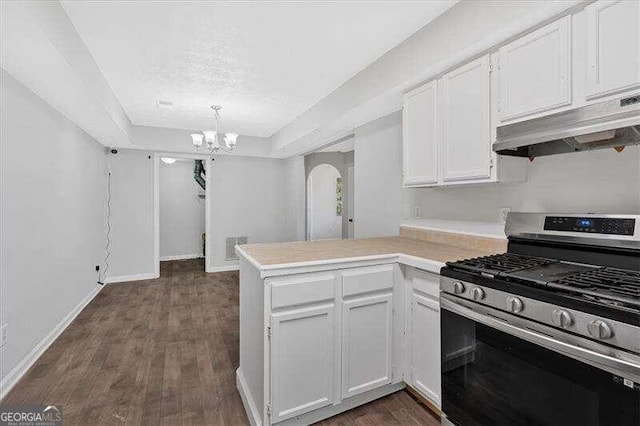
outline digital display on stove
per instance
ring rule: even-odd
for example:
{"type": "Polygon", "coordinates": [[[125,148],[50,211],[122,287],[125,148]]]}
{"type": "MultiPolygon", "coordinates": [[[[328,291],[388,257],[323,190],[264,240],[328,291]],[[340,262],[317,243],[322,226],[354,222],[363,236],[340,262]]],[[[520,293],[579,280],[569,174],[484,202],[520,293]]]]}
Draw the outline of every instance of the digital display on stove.
{"type": "Polygon", "coordinates": [[[577,224],[581,227],[593,227],[594,225],[594,220],[590,219],[578,219],[577,224]]]}
{"type": "Polygon", "coordinates": [[[634,235],[635,223],[635,219],[627,218],[616,218],[594,217],[585,218],[560,216],[546,216],[543,230],[586,233],[607,234],[630,236],[634,235]]]}

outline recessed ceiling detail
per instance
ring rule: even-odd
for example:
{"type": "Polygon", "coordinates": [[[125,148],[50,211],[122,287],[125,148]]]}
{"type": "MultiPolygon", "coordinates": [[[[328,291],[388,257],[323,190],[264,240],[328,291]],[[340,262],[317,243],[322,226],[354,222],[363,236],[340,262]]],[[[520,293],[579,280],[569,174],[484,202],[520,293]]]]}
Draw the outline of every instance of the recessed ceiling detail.
{"type": "Polygon", "coordinates": [[[65,10],[133,124],[148,126],[195,130],[207,127],[211,119],[208,107],[214,101],[225,106],[224,132],[232,130],[243,135],[269,137],[361,70],[455,3],[448,1],[265,2],[83,2],[63,1],[65,10]],[[159,104],[169,99],[173,106],[159,104]]]}

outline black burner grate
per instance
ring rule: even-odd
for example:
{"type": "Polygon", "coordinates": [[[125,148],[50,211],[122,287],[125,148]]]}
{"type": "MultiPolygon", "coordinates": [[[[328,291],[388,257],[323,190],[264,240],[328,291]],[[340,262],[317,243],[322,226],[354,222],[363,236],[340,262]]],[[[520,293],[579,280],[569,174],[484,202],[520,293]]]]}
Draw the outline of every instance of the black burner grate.
{"type": "Polygon", "coordinates": [[[537,257],[520,255],[509,253],[488,256],[463,260],[455,262],[448,262],[447,266],[453,269],[475,272],[487,275],[495,276],[501,273],[509,273],[524,269],[547,265],[559,262],[555,260],[537,257]]]}
{"type": "Polygon", "coordinates": [[[561,292],[612,306],[630,308],[636,311],[640,311],[640,271],[594,266],[584,271],[568,274],[561,278],[553,278],[553,267],[562,272],[563,268],[569,273],[572,264],[553,259],[507,253],[497,255],[468,259],[460,261],[447,263],[448,267],[452,269],[493,278],[500,278],[504,280],[521,284],[545,288],[549,291],[561,292]]]}
{"type": "Polygon", "coordinates": [[[550,285],[557,288],[560,287],[572,292],[605,298],[609,298],[616,301],[631,304],[636,306],[640,306],[640,272],[634,271],[611,268],[601,268],[572,275],[568,277],[550,283],[550,285]]]}

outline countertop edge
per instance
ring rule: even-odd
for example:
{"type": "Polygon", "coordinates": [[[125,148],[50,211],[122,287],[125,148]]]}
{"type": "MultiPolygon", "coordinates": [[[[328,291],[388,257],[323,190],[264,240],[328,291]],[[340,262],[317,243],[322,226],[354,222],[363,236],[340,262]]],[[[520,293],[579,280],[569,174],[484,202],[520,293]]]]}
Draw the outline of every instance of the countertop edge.
{"type": "Polygon", "coordinates": [[[444,262],[401,253],[397,253],[328,259],[288,263],[266,265],[262,265],[240,247],[236,247],[236,253],[242,256],[258,270],[262,278],[308,272],[312,272],[326,270],[330,267],[341,269],[358,266],[367,266],[366,264],[371,262],[394,263],[396,262],[404,265],[413,267],[434,273],[439,274],[441,267],[445,266],[444,262]]]}

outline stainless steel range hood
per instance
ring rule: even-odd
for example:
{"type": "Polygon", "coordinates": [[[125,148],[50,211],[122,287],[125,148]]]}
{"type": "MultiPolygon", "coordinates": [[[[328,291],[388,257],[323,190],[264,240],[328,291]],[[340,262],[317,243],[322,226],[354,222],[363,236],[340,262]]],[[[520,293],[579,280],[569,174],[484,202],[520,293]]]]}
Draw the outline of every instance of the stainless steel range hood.
{"type": "Polygon", "coordinates": [[[533,158],[539,156],[612,147],[616,148],[640,143],[640,94],[637,95],[598,103],[539,118],[497,127],[497,140],[492,147],[497,154],[533,158]]]}

